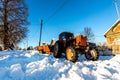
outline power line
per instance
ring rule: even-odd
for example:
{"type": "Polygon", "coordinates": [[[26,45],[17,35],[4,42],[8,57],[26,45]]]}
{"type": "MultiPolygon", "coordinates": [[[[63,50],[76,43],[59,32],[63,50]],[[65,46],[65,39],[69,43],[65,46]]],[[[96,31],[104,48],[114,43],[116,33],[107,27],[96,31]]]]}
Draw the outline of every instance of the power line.
{"type": "MultiPolygon", "coordinates": [[[[46,21],[45,19],[43,25],[44,25],[51,20],[51,18],[55,16],[61,9],[62,11],[62,8],[71,0],[64,0],[64,1],[57,9],[57,7],[51,10],[53,10],[54,12],[48,17],[47,17],[46,21]]],[[[40,25],[38,24],[31,24],[34,25],[40,25]]],[[[58,3],[55,5],[59,5],[59,1],[58,3]]],[[[51,12],[52,12],[53,11],[51,11],[51,12]]]]}
{"type": "Polygon", "coordinates": [[[71,0],[65,0],[59,7],[55,9],[55,10],[46,20],[44,24],[45,24],[53,17],[61,10],[62,10],[62,8],[71,0]]]}
{"type": "Polygon", "coordinates": [[[105,35],[103,35],[95,35],[95,37],[101,37],[105,35]]]}

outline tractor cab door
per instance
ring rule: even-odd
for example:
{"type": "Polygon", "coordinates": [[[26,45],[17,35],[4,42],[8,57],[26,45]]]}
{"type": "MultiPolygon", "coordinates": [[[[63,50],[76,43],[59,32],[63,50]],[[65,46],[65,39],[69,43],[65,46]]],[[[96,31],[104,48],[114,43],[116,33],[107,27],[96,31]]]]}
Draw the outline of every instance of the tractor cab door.
{"type": "Polygon", "coordinates": [[[67,40],[65,35],[62,35],[61,39],[62,37],[62,40],[63,46],[66,47],[66,42],[67,40]]]}

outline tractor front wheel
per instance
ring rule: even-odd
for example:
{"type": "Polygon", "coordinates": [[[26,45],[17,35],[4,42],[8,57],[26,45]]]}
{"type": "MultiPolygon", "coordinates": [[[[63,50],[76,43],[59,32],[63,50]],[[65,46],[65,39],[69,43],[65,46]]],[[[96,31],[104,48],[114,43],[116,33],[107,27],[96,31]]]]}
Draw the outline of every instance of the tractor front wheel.
{"type": "Polygon", "coordinates": [[[67,47],[66,52],[66,59],[70,61],[75,62],[77,60],[78,56],[76,53],[74,48],[70,46],[71,47],[67,47]]]}
{"type": "Polygon", "coordinates": [[[57,41],[54,46],[54,48],[53,53],[54,51],[53,56],[56,58],[60,58],[61,56],[61,47],[59,41],[57,41]]]}
{"type": "Polygon", "coordinates": [[[86,59],[96,61],[97,60],[99,56],[98,52],[94,49],[90,50],[86,50],[85,52],[85,55],[86,59]]]}

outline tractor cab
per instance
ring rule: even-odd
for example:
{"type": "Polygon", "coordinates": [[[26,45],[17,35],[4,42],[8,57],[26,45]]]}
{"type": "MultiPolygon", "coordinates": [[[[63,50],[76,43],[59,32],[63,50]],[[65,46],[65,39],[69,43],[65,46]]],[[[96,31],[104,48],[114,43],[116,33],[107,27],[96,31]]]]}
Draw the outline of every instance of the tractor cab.
{"type": "Polygon", "coordinates": [[[59,36],[59,40],[62,41],[66,42],[67,41],[73,38],[74,37],[73,33],[69,32],[62,32],[59,36]]]}
{"type": "Polygon", "coordinates": [[[59,36],[59,41],[61,45],[62,43],[63,49],[64,50],[68,45],[72,44],[70,43],[71,41],[71,39],[72,41],[74,37],[73,33],[69,32],[62,32],[59,36]]]}

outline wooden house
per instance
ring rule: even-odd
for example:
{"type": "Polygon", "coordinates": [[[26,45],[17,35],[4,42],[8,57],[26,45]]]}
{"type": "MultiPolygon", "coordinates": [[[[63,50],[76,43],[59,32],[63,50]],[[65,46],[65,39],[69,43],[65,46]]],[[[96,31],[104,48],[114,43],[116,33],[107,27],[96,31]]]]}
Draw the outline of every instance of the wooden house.
{"type": "Polygon", "coordinates": [[[109,49],[110,48],[111,48],[114,54],[119,54],[120,52],[120,19],[118,19],[105,33],[104,35],[107,41],[109,49]]]}

